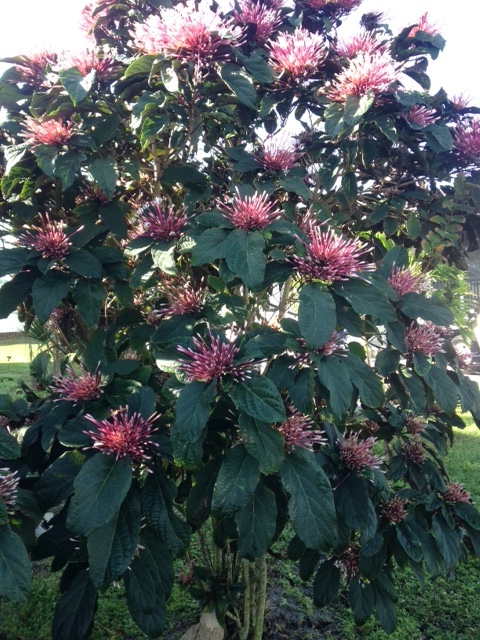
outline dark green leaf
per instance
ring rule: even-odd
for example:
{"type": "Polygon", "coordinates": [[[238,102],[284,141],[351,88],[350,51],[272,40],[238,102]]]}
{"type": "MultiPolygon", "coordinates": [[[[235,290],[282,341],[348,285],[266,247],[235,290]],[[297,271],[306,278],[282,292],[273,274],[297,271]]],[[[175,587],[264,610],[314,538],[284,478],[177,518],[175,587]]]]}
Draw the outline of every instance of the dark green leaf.
{"type": "Polygon", "coordinates": [[[351,354],[346,358],[342,362],[347,369],[351,381],[358,390],[362,401],[366,406],[374,408],[380,406],[383,401],[383,386],[381,380],[378,378],[370,367],[356,356],[351,354]]]}
{"type": "Polygon", "coordinates": [[[212,510],[217,518],[227,518],[236,514],[236,512],[247,504],[257,485],[260,477],[258,462],[249,454],[243,445],[237,445],[229,450],[221,466],[213,492],[212,510]]]}
{"type": "Polygon", "coordinates": [[[446,372],[437,365],[432,365],[429,370],[424,379],[432,388],[435,399],[440,407],[442,409],[448,413],[454,412],[458,402],[456,386],[446,372]]]}
{"type": "Polygon", "coordinates": [[[213,492],[218,473],[221,465],[221,460],[215,459],[210,461],[195,475],[195,482],[190,491],[186,509],[187,522],[192,526],[195,531],[199,529],[203,523],[207,520],[210,515],[213,492]]]}
{"type": "Polygon", "coordinates": [[[127,235],[127,227],[125,219],[125,213],[129,210],[129,206],[124,203],[113,201],[101,206],[99,211],[102,222],[119,238],[126,239],[127,235]]]}
{"type": "Polygon", "coordinates": [[[78,572],[69,585],[67,590],[63,594],[58,601],[55,610],[52,626],[52,640],[83,640],[92,625],[96,607],[97,593],[86,569],[78,572]]]}
{"type": "Polygon", "coordinates": [[[210,414],[212,404],[216,396],[216,381],[208,382],[193,381],[182,388],[179,394],[175,411],[176,415],[175,422],[172,428],[182,440],[192,443],[196,441],[201,436],[206,425],[210,414]]]}
{"type": "Polygon", "coordinates": [[[104,275],[104,271],[101,262],[89,251],[82,249],[78,249],[70,252],[63,260],[64,264],[72,271],[82,276],[94,278],[102,278],[104,275]]]}
{"type": "Polygon", "coordinates": [[[366,622],[373,612],[374,600],[374,594],[371,584],[362,582],[357,578],[353,578],[349,586],[349,601],[356,624],[362,625],[366,622]]]}
{"type": "Polygon", "coordinates": [[[452,569],[458,562],[460,551],[460,534],[456,531],[450,528],[444,516],[440,513],[433,516],[433,529],[438,548],[445,562],[447,569],[452,569]]]}
{"type": "Polygon", "coordinates": [[[337,137],[345,130],[346,126],[344,118],[344,106],[340,104],[332,102],[327,108],[324,115],[325,119],[325,131],[327,135],[333,138],[337,137]]]}
{"type": "Polygon", "coordinates": [[[373,104],[375,97],[373,93],[370,92],[362,96],[352,95],[348,95],[345,104],[345,122],[350,126],[354,126],[359,123],[362,118],[368,111],[373,104]]]}
{"type": "Polygon", "coordinates": [[[19,602],[26,602],[31,589],[31,567],[27,552],[24,545],[18,536],[10,530],[9,525],[0,526],[0,597],[19,602]]]}
{"type": "Polygon", "coordinates": [[[92,87],[96,76],[94,69],[84,77],[77,68],[68,69],[62,70],[59,75],[60,81],[70,97],[74,106],[77,106],[80,102],[86,98],[92,87]]]}
{"type": "Polygon", "coordinates": [[[23,302],[30,291],[39,274],[38,271],[19,272],[12,280],[5,283],[0,289],[0,318],[7,318],[23,302]]]}
{"type": "Polygon", "coordinates": [[[394,120],[390,117],[385,115],[381,115],[376,117],[375,121],[378,127],[382,134],[386,136],[394,144],[398,142],[398,135],[394,120]]]}
{"type": "MultiPolygon", "coordinates": [[[[20,448],[19,444],[14,436],[9,433],[3,426],[0,430],[0,458],[4,460],[12,460],[16,459],[20,457],[20,448]]],[[[5,415],[4,410],[1,414],[5,415]]]]}
{"type": "Polygon", "coordinates": [[[74,483],[75,493],[70,503],[67,522],[72,531],[78,535],[88,536],[91,532],[108,522],[119,509],[129,489],[132,480],[131,461],[128,457],[116,460],[114,456],[108,456],[98,453],[83,466],[74,483]]]}
{"type": "Polygon", "coordinates": [[[358,188],[356,174],[352,171],[347,171],[342,178],[342,188],[346,198],[349,204],[353,204],[356,200],[358,193],[358,188]]]}
{"type": "Polygon", "coordinates": [[[273,78],[270,66],[268,64],[264,58],[256,50],[249,57],[242,55],[237,49],[236,54],[239,60],[243,63],[250,74],[260,83],[265,84],[269,84],[273,82],[273,78]]]}
{"type": "Polygon", "coordinates": [[[396,529],[396,535],[398,541],[408,556],[416,562],[421,562],[423,558],[423,552],[422,545],[415,531],[410,527],[408,522],[401,522],[396,529]]]}
{"type": "Polygon", "coordinates": [[[100,281],[78,280],[72,293],[73,297],[77,306],[77,310],[87,325],[91,327],[97,327],[103,301],[105,300],[107,293],[104,286],[100,281]]]}
{"type": "Polygon", "coordinates": [[[236,65],[232,63],[226,63],[222,68],[220,74],[222,79],[238,99],[238,100],[255,111],[257,108],[257,96],[251,76],[241,69],[236,65]]]}
{"type": "Polygon", "coordinates": [[[347,525],[353,529],[358,530],[364,529],[367,525],[369,520],[369,513],[372,507],[368,494],[366,480],[353,474],[349,474],[339,482],[335,492],[335,502],[338,512],[345,521],[347,525]]]}
{"type": "Polygon", "coordinates": [[[381,589],[377,588],[377,585],[373,585],[375,600],[376,616],[384,631],[389,634],[393,632],[397,625],[397,619],[394,605],[388,594],[381,589]]]}
{"type": "Polygon", "coordinates": [[[68,293],[73,280],[71,277],[59,271],[50,271],[44,276],[37,279],[34,283],[32,289],[33,304],[37,318],[42,324],[46,322],[54,309],[56,309],[62,300],[68,293]]]}
{"type": "Polygon", "coordinates": [[[68,451],[54,461],[43,473],[38,481],[35,485],[35,493],[40,506],[46,511],[66,500],[73,492],[73,486],[74,480],[85,462],[85,456],[77,451],[68,451]]]}
{"type": "Polygon", "coordinates": [[[239,431],[245,447],[249,454],[257,460],[259,464],[260,471],[266,475],[273,473],[279,470],[284,458],[283,443],[283,437],[279,431],[261,422],[258,422],[251,417],[241,413],[239,420],[239,431]]]}
{"type": "Polygon", "coordinates": [[[241,556],[252,562],[260,558],[266,553],[275,532],[277,511],[275,500],[273,493],[264,487],[262,483],[259,483],[245,506],[238,511],[235,517],[238,530],[238,550],[241,556]]]}
{"type": "Polygon", "coordinates": [[[87,159],[84,153],[72,150],[59,153],[54,162],[54,170],[55,176],[61,180],[62,184],[62,190],[64,191],[70,187],[74,182],[77,172],[82,164],[87,159]]]}
{"type": "Polygon", "coordinates": [[[355,311],[360,314],[370,315],[376,317],[383,323],[395,321],[397,318],[394,308],[385,295],[378,289],[374,286],[359,279],[352,279],[347,282],[335,285],[335,290],[337,294],[347,299],[355,311]]]}
{"type": "Polygon", "coordinates": [[[236,406],[250,416],[265,423],[278,422],[283,422],[286,418],[284,405],[281,397],[273,382],[269,379],[263,376],[253,374],[251,378],[239,383],[235,384],[231,390],[230,395],[236,406]]]}
{"type": "Polygon", "coordinates": [[[334,599],[337,595],[340,584],[340,579],[341,575],[340,570],[335,564],[335,559],[333,558],[326,561],[321,564],[316,574],[313,586],[313,600],[316,606],[321,607],[328,606],[334,599]]]}
{"type": "Polygon", "coordinates": [[[137,492],[131,491],[127,496],[119,511],[115,514],[111,520],[91,533],[87,542],[89,559],[90,577],[94,585],[98,588],[108,585],[114,580],[118,580],[127,569],[134,556],[139,543],[141,519],[140,501],[137,492]]]}
{"type": "Polygon", "coordinates": [[[391,349],[385,349],[377,352],[375,363],[375,367],[379,374],[383,376],[388,376],[388,375],[397,371],[400,360],[400,353],[391,349]]]}
{"type": "Polygon", "coordinates": [[[192,252],[192,266],[199,266],[210,263],[214,260],[225,257],[226,243],[228,236],[227,231],[221,228],[213,228],[207,230],[198,238],[192,252]]]}
{"type": "Polygon", "coordinates": [[[190,527],[174,513],[173,505],[177,492],[177,488],[174,482],[168,478],[164,470],[160,467],[147,476],[142,493],[142,511],[147,521],[159,536],[162,541],[175,556],[181,555],[187,547],[190,539],[190,527]]]}
{"type": "Polygon", "coordinates": [[[154,265],[159,269],[165,273],[169,275],[177,275],[177,269],[175,255],[175,245],[164,249],[153,247],[152,246],[151,253],[154,265]]]}
{"type": "Polygon", "coordinates": [[[115,191],[118,177],[118,172],[115,159],[110,157],[105,158],[100,158],[95,160],[89,165],[88,170],[92,178],[105,194],[108,199],[112,197],[115,191]]]}
{"type": "Polygon", "coordinates": [[[298,319],[301,332],[309,347],[319,348],[331,339],[336,327],[337,322],[335,302],[329,292],[319,283],[308,283],[301,288],[299,300],[298,319]]]}
{"type": "Polygon", "coordinates": [[[264,253],[265,245],[265,241],[261,233],[257,231],[252,232],[241,229],[236,229],[229,234],[225,247],[225,258],[229,269],[234,273],[238,274],[247,287],[253,288],[262,283],[265,272],[265,258],[264,253]]]}
{"type": "Polygon", "coordinates": [[[314,394],[315,390],[314,371],[309,368],[302,368],[298,374],[296,375],[294,383],[289,387],[288,392],[289,397],[296,409],[302,413],[312,413],[314,404],[314,394]]]}
{"type": "Polygon", "coordinates": [[[443,305],[436,296],[427,297],[426,294],[408,293],[402,299],[399,305],[403,312],[410,318],[415,319],[419,317],[440,326],[448,326],[454,323],[454,318],[450,309],[443,305]]]}
{"type": "Polygon", "coordinates": [[[433,150],[438,152],[445,151],[451,151],[453,148],[453,137],[450,128],[445,124],[429,124],[424,130],[427,136],[427,139],[430,145],[433,146],[433,150]],[[433,141],[435,144],[431,144],[433,141]]]}
{"type": "Polygon", "coordinates": [[[325,386],[329,392],[329,402],[332,412],[339,417],[343,416],[349,409],[351,402],[353,387],[350,380],[349,371],[342,360],[334,357],[327,357],[317,364],[317,371],[319,380],[323,386],[325,386]]]}
{"type": "Polygon", "coordinates": [[[0,277],[7,275],[14,275],[20,272],[28,260],[31,251],[26,247],[17,247],[9,249],[2,249],[0,252],[0,277]]]}
{"type": "Polygon", "coordinates": [[[312,452],[297,449],[289,454],[281,469],[281,477],[283,486],[290,494],[289,511],[296,533],[305,545],[312,549],[327,551],[334,546],[336,539],[336,517],[332,491],[329,482],[322,469],[316,462],[312,452]]]}
{"type": "Polygon", "coordinates": [[[178,183],[182,184],[188,188],[203,191],[207,186],[207,179],[205,174],[200,172],[194,164],[187,164],[183,165],[171,165],[165,169],[161,177],[161,183],[173,186],[178,183]]]}
{"type": "Polygon", "coordinates": [[[293,176],[280,176],[279,181],[280,187],[284,189],[288,192],[292,192],[296,194],[306,201],[310,200],[312,196],[311,192],[305,183],[301,178],[293,176]]]}
{"type": "Polygon", "coordinates": [[[125,71],[125,78],[128,78],[134,75],[141,74],[148,76],[150,75],[153,65],[158,56],[153,54],[149,54],[141,56],[135,60],[129,65],[125,71]]]}

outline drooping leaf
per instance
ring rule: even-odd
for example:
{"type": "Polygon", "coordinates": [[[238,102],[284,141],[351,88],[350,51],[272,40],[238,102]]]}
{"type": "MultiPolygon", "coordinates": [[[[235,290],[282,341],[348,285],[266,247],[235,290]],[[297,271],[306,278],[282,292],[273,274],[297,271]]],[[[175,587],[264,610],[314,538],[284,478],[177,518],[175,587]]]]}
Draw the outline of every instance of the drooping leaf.
{"type": "Polygon", "coordinates": [[[330,339],[335,330],[337,322],[335,302],[332,297],[320,283],[308,283],[301,288],[299,299],[298,320],[301,332],[306,341],[308,346],[315,348],[321,347],[330,339]]]}
{"type": "Polygon", "coordinates": [[[382,382],[375,374],[371,368],[356,355],[351,354],[346,358],[342,362],[347,369],[351,381],[358,389],[362,402],[369,407],[375,408],[382,404],[384,395],[382,382]]]}
{"type": "Polygon", "coordinates": [[[211,505],[214,487],[221,464],[222,460],[212,459],[195,475],[195,483],[190,491],[186,509],[187,522],[197,531],[203,523],[208,519],[211,509],[211,505]]]}
{"type": "Polygon", "coordinates": [[[60,81],[70,97],[74,106],[76,106],[87,97],[93,85],[96,74],[94,70],[91,71],[84,77],[77,68],[69,68],[61,71],[59,75],[60,81]]]}
{"type": "Polygon", "coordinates": [[[412,292],[404,295],[399,305],[403,312],[412,319],[421,318],[431,322],[439,326],[448,326],[454,323],[454,318],[451,310],[442,304],[439,299],[435,296],[428,297],[424,294],[420,294],[412,292]]]}
{"type": "Polygon", "coordinates": [[[335,290],[337,294],[347,299],[355,311],[360,314],[371,315],[378,319],[383,323],[392,322],[398,319],[393,307],[386,296],[376,287],[359,279],[352,279],[347,282],[335,285],[335,290]]]}
{"type": "Polygon", "coordinates": [[[50,271],[44,276],[37,279],[34,283],[32,289],[33,304],[38,320],[42,323],[46,322],[54,309],[56,309],[62,300],[68,293],[73,280],[71,277],[59,271],[50,271]]]}
{"type": "Polygon", "coordinates": [[[70,187],[74,183],[76,175],[82,164],[87,159],[84,153],[74,150],[70,150],[68,151],[59,153],[53,161],[55,177],[60,179],[62,183],[62,190],[64,191],[70,187]]]}
{"type": "Polygon", "coordinates": [[[196,441],[201,436],[210,415],[211,407],[216,395],[216,382],[201,382],[195,381],[188,384],[184,387],[180,391],[176,405],[175,420],[172,430],[176,432],[182,439],[192,443],[196,441]]]}
{"type": "Polygon", "coordinates": [[[265,272],[265,258],[264,253],[265,245],[265,241],[261,233],[257,231],[252,232],[241,229],[236,229],[229,234],[225,247],[225,256],[228,267],[234,273],[238,274],[246,286],[250,288],[254,288],[262,283],[265,272]]]}
{"type": "Polygon", "coordinates": [[[91,278],[102,278],[105,274],[102,264],[91,252],[83,249],[79,249],[70,252],[65,258],[63,262],[70,270],[79,275],[91,278]]]}
{"type": "Polygon", "coordinates": [[[68,498],[73,492],[73,486],[74,480],[85,462],[85,456],[77,451],[68,451],[53,462],[44,472],[35,485],[35,493],[40,506],[46,511],[56,506],[68,498]]]}
{"type": "Polygon", "coordinates": [[[347,96],[345,104],[345,122],[350,126],[356,125],[368,111],[374,103],[375,95],[371,92],[362,96],[352,95],[347,96]]]}
{"type": "Polygon", "coordinates": [[[230,393],[231,398],[236,406],[250,416],[265,423],[282,422],[286,419],[286,415],[284,405],[281,397],[273,382],[268,378],[255,374],[250,378],[245,380],[234,385],[230,393]]]}
{"type": "Polygon", "coordinates": [[[251,496],[245,506],[238,511],[235,517],[238,530],[238,550],[241,556],[252,562],[260,558],[266,553],[275,532],[277,510],[274,496],[272,492],[265,488],[263,484],[259,483],[251,496]]]}
{"type": "Polygon", "coordinates": [[[15,275],[21,271],[28,260],[31,251],[26,247],[14,247],[16,248],[4,249],[0,252],[0,277],[7,275],[15,275]]]}
{"type": "Polygon", "coordinates": [[[26,271],[19,273],[10,280],[5,283],[0,289],[0,318],[7,318],[25,299],[39,275],[39,271],[26,271]]]}
{"type": "Polygon", "coordinates": [[[364,529],[368,523],[372,506],[368,494],[366,480],[353,474],[349,474],[339,482],[335,492],[335,503],[338,511],[349,527],[356,530],[364,529]]]}
{"type": "Polygon", "coordinates": [[[213,492],[212,511],[218,518],[226,518],[235,515],[237,511],[244,507],[255,490],[260,477],[258,462],[251,456],[243,445],[237,445],[229,450],[221,466],[213,492]]]}
{"type": "Polygon", "coordinates": [[[13,533],[8,525],[5,524],[0,527],[0,596],[17,602],[26,602],[31,589],[31,567],[27,552],[23,543],[17,535],[13,533]]]}
{"type": "Polygon", "coordinates": [[[109,200],[112,197],[115,191],[118,177],[118,172],[115,159],[111,157],[107,157],[105,158],[99,158],[95,160],[89,165],[88,170],[95,183],[101,188],[109,200]]]}
{"type": "Polygon", "coordinates": [[[102,305],[107,295],[106,289],[102,282],[82,279],[77,281],[72,293],[75,302],[77,306],[77,310],[87,325],[91,327],[97,327],[102,305]]]}
{"type": "Polygon", "coordinates": [[[255,111],[257,107],[257,95],[251,76],[236,65],[232,63],[226,63],[222,68],[220,74],[222,79],[238,99],[238,100],[255,111]]]}
{"type": "Polygon", "coordinates": [[[296,533],[305,545],[312,549],[326,551],[335,545],[336,537],[336,517],[332,491],[329,482],[322,469],[316,462],[312,452],[296,449],[287,458],[281,468],[281,478],[283,486],[290,494],[289,511],[296,533]]]}
{"type": "Polygon", "coordinates": [[[371,584],[362,582],[358,578],[354,578],[350,583],[349,590],[349,601],[351,606],[355,621],[358,625],[362,625],[366,622],[373,612],[374,600],[374,593],[371,584]]]}
{"type": "MultiPolygon", "coordinates": [[[[4,460],[12,460],[16,459],[20,457],[20,447],[17,439],[4,428],[0,428],[0,458],[4,460]]],[[[2,415],[5,415],[5,411],[2,410],[2,415]]]]}
{"type": "Polygon", "coordinates": [[[214,260],[225,257],[226,246],[226,242],[228,238],[228,234],[226,230],[221,228],[213,228],[205,231],[197,240],[192,252],[192,266],[199,266],[210,263],[214,260]]]}
{"type": "Polygon", "coordinates": [[[257,460],[259,465],[260,471],[266,475],[273,473],[279,470],[284,458],[283,443],[283,437],[279,431],[262,422],[257,421],[250,416],[241,413],[239,420],[239,431],[245,447],[249,454],[257,460]]]}
{"type": "Polygon", "coordinates": [[[84,639],[92,624],[96,606],[97,592],[86,570],[81,570],[76,575],[58,601],[55,610],[52,626],[52,640],[84,640],[84,639]]]}
{"type": "Polygon", "coordinates": [[[288,395],[295,408],[302,413],[310,414],[313,410],[315,388],[314,371],[309,368],[302,368],[296,376],[293,384],[288,389],[288,395]]]}
{"type": "Polygon", "coordinates": [[[327,606],[333,601],[337,594],[340,584],[340,579],[341,575],[340,570],[335,564],[335,559],[331,559],[327,560],[320,565],[315,577],[313,587],[313,599],[316,606],[320,607],[327,606]]]}
{"type": "Polygon", "coordinates": [[[440,407],[440,408],[449,413],[454,412],[458,402],[457,389],[455,384],[445,371],[435,364],[430,367],[428,372],[425,376],[425,381],[431,386],[436,401],[440,407]]]}
{"type": "Polygon", "coordinates": [[[91,532],[108,522],[119,509],[130,487],[132,479],[131,461],[127,457],[116,460],[114,456],[109,456],[99,453],[85,463],[74,482],[75,493],[70,503],[67,522],[72,531],[78,535],[88,536],[91,532]]]}

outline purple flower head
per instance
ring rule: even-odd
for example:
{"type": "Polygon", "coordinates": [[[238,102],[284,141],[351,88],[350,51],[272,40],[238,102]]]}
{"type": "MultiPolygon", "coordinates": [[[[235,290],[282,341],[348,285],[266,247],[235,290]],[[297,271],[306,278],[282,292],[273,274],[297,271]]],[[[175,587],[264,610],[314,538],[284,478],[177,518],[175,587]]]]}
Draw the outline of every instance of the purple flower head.
{"type": "Polygon", "coordinates": [[[41,253],[43,258],[47,258],[51,260],[62,260],[69,253],[71,245],[70,239],[73,234],[67,235],[64,231],[64,223],[59,221],[51,221],[47,213],[43,215],[39,215],[40,221],[40,225],[30,225],[29,230],[20,234],[16,239],[16,243],[23,246],[30,247],[41,253]]]}
{"type": "Polygon", "coordinates": [[[437,353],[443,352],[443,346],[445,339],[444,331],[427,321],[425,324],[420,325],[416,323],[412,323],[406,330],[405,335],[405,341],[407,352],[412,354],[418,352],[428,356],[437,353]]]}
{"type": "Polygon", "coordinates": [[[231,343],[224,342],[219,335],[215,336],[209,331],[210,345],[199,335],[191,339],[196,350],[179,346],[176,349],[191,359],[178,359],[181,364],[181,369],[185,374],[189,382],[198,381],[207,382],[230,374],[237,381],[241,381],[250,377],[251,372],[250,363],[234,364],[235,356],[239,353],[239,349],[231,343]]]}
{"type": "Polygon", "coordinates": [[[411,124],[417,126],[415,127],[423,128],[437,121],[440,117],[436,115],[435,109],[430,109],[423,105],[417,105],[413,105],[405,115],[406,120],[411,124]]]}
{"type": "Polygon", "coordinates": [[[297,28],[292,34],[283,33],[278,36],[276,40],[270,40],[267,44],[267,49],[269,50],[271,63],[275,71],[280,74],[288,74],[294,80],[298,80],[305,79],[312,75],[322,65],[326,58],[328,53],[323,38],[318,34],[311,33],[305,29],[301,28],[297,28]]]}
{"type": "Polygon", "coordinates": [[[350,546],[340,555],[335,563],[337,567],[341,569],[344,574],[347,581],[360,575],[360,567],[359,550],[357,546],[350,546]]]}
{"type": "Polygon", "coordinates": [[[381,458],[373,454],[371,450],[376,441],[376,438],[370,437],[360,440],[359,441],[360,433],[349,433],[339,444],[339,455],[342,462],[350,471],[361,472],[367,469],[374,470],[378,470],[382,462],[381,458]]]}
{"type": "Polygon", "coordinates": [[[101,376],[99,372],[92,374],[83,369],[81,373],[75,372],[68,364],[65,368],[66,373],[61,376],[53,376],[54,385],[50,387],[51,391],[61,396],[55,401],[67,400],[75,403],[83,401],[97,400],[103,392],[100,387],[101,381],[101,376]]]}
{"type": "Polygon", "coordinates": [[[277,140],[270,138],[264,144],[260,146],[258,157],[258,160],[265,170],[277,172],[282,171],[286,171],[296,166],[301,155],[291,145],[283,144],[277,140]]]}
{"type": "Polygon", "coordinates": [[[45,81],[45,74],[48,67],[54,64],[57,60],[57,54],[47,49],[43,49],[31,53],[31,54],[17,58],[15,69],[26,83],[38,87],[50,84],[45,81]]]}
{"type": "Polygon", "coordinates": [[[378,41],[374,35],[367,31],[362,31],[355,35],[348,41],[340,40],[336,46],[336,52],[341,56],[349,59],[353,59],[359,54],[363,54],[372,55],[385,52],[385,47],[378,41]]]}
{"type": "Polygon", "coordinates": [[[350,95],[361,97],[371,94],[376,96],[383,93],[392,92],[394,83],[398,80],[398,73],[395,62],[388,53],[377,52],[373,54],[365,53],[358,53],[356,57],[352,59],[346,69],[339,74],[327,90],[327,95],[332,101],[344,103],[350,95]]]}
{"type": "Polygon", "coordinates": [[[458,124],[453,133],[454,137],[454,146],[458,153],[467,160],[476,164],[480,163],[480,119],[476,119],[467,122],[458,124]]]}
{"type": "Polygon", "coordinates": [[[7,509],[14,508],[16,503],[19,479],[16,472],[10,473],[8,468],[0,468],[0,497],[6,505],[7,509]]]}
{"type": "Polygon", "coordinates": [[[271,223],[281,217],[280,211],[275,209],[276,203],[269,203],[269,197],[267,193],[256,193],[252,196],[241,197],[238,189],[236,189],[236,195],[232,203],[228,205],[226,205],[217,200],[217,206],[222,212],[225,219],[232,223],[235,228],[242,229],[249,231],[265,229],[271,223]]]}
{"type": "Polygon", "coordinates": [[[189,219],[184,210],[176,210],[171,207],[164,208],[160,199],[157,199],[143,206],[137,211],[135,223],[135,237],[148,237],[154,240],[161,240],[165,241],[178,240],[183,234],[184,229],[189,219]]]}
{"type": "Polygon", "coordinates": [[[196,315],[201,313],[203,309],[203,304],[206,290],[202,284],[195,286],[185,278],[177,278],[170,282],[164,285],[163,290],[169,299],[169,303],[165,304],[163,308],[152,312],[156,318],[167,317],[171,317],[177,315],[196,315]]]}
{"type": "Polygon", "coordinates": [[[452,483],[447,485],[447,489],[443,496],[443,499],[446,503],[453,504],[472,502],[471,495],[465,488],[464,485],[457,482],[452,483]]]}
{"type": "Polygon", "coordinates": [[[292,407],[290,409],[292,413],[285,422],[281,423],[278,427],[284,438],[284,449],[286,454],[291,453],[295,447],[298,447],[313,451],[314,444],[321,445],[325,445],[327,442],[323,431],[314,430],[314,423],[311,418],[299,412],[292,407]]]}
{"type": "Polygon", "coordinates": [[[321,226],[310,223],[309,228],[310,242],[301,241],[306,250],[306,257],[293,256],[291,262],[298,272],[308,280],[318,279],[330,284],[337,280],[344,280],[358,276],[361,272],[371,269],[370,265],[361,259],[363,255],[369,251],[368,246],[356,240],[346,239],[336,234],[331,228],[324,230],[321,226]]]}
{"type": "Polygon", "coordinates": [[[117,65],[116,60],[110,55],[105,55],[100,58],[94,50],[87,50],[77,53],[67,52],[61,58],[58,66],[60,70],[75,68],[79,71],[82,76],[87,76],[90,72],[95,71],[98,79],[107,79],[111,77],[117,65]]]}
{"type": "Polygon", "coordinates": [[[427,424],[425,418],[421,416],[409,415],[406,420],[405,424],[407,433],[415,436],[420,434],[424,432],[426,428],[427,424]]]}
{"type": "Polygon", "coordinates": [[[398,496],[395,496],[383,504],[381,512],[382,517],[391,525],[396,525],[402,522],[406,518],[407,514],[406,507],[409,501],[403,499],[398,496]]]}
{"type": "Polygon", "coordinates": [[[410,462],[418,465],[422,464],[425,460],[426,456],[422,443],[418,440],[413,440],[403,445],[403,453],[406,460],[410,462]]]}
{"type": "Polygon", "coordinates": [[[239,0],[240,11],[233,11],[234,22],[240,25],[248,27],[253,26],[251,38],[260,43],[264,43],[281,24],[281,14],[277,7],[269,7],[261,2],[257,2],[254,0],[239,0]]]}
{"type": "Polygon", "coordinates": [[[135,462],[144,463],[152,457],[147,454],[148,449],[157,446],[152,439],[153,425],[158,416],[155,412],[147,420],[138,413],[128,414],[128,406],[111,411],[111,419],[99,420],[88,414],[83,417],[97,427],[94,431],[83,431],[94,440],[92,447],[108,455],[114,455],[117,460],[128,456],[135,462]]]}
{"type": "Polygon", "coordinates": [[[68,142],[77,132],[73,122],[69,122],[65,123],[61,120],[50,119],[48,120],[38,120],[30,116],[26,116],[23,124],[25,131],[20,135],[25,138],[26,142],[33,147],[44,145],[61,147],[65,146],[68,142]]]}
{"type": "Polygon", "coordinates": [[[393,267],[388,283],[394,290],[400,298],[409,293],[420,293],[424,291],[428,288],[428,277],[424,274],[418,274],[410,267],[405,267],[399,268],[393,267]]]}
{"type": "MultiPolygon", "coordinates": [[[[347,355],[348,351],[346,340],[346,331],[344,330],[334,332],[329,340],[324,345],[312,351],[314,355],[321,357],[335,356],[340,357],[347,355]]],[[[311,351],[294,352],[295,362],[290,368],[294,368],[298,365],[310,366],[311,363],[310,356],[311,351]]],[[[307,345],[306,340],[303,338],[297,338],[297,342],[302,349],[307,350],[307,345]]]]}

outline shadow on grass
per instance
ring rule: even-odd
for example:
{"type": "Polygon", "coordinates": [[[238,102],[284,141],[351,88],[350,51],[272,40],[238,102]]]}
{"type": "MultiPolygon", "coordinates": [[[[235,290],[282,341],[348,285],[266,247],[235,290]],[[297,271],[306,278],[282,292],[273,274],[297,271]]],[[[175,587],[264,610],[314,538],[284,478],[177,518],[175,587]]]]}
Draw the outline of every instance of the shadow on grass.
{"type": "Polygon", "coordinates": [[[29,364],[25,363],[0,363],[0,394],[5,394],[16,395],[21,392],[19,381],[22,380],[28,381],[30,378],[30,373],[29,364]]]}

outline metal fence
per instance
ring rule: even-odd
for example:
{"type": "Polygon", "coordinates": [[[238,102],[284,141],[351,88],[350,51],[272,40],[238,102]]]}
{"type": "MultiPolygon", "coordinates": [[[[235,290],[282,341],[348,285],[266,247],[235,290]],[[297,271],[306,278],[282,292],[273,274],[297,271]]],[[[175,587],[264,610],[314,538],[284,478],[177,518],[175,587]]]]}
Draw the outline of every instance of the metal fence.
{"type": "Polygon", "coordinates": [[[472,294],[475,305],[480,305],[480,279],[475,279],[469,278],[468,280],[470,289],[472,294]]]}

